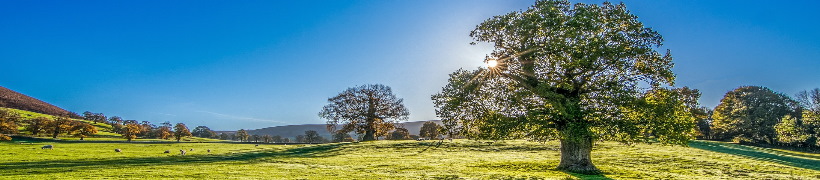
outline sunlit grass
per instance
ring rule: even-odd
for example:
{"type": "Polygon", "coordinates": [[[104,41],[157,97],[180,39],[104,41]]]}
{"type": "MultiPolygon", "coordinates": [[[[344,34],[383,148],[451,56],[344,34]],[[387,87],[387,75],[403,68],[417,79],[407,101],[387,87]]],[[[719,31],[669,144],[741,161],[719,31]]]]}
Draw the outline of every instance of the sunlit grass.
{"type": "Polygon", "coordinates": [[[468,140],[458,140],[437,145],[437,141],[387,141],[309,145],[264,145],[220,143],[174,143],[156,144],[134,143],[55,143],[35,142],[31,144],[16,142],[0,143],[0,179],[16,179],[63,178],[67,179],[98,178],[150,179],[163,178],[194,179],[200,178],[215,179],[450,179],[458,178],[473,179],[517,179],[521,178],[544,179],[609,179],[820,179],[820,171],[815,169],[820,159],[809,158],[799,162],[786,162],[767,151],[757,151],[757,156],[743,155],[731,150],[736,146],[747,151],[746,146],[715,142],[697,142],[691,147],[652,145],[635,145],[631,146],[608,142],[599,143],[593,153],[594,162],[606,174],[596,176],[580,175],[554,170],[559,161],[558,144],[554,142],[544,144],[522,141],[497,142],[490,145],[468,140]],[[179,155],[179,149],[196,149],[185,156],[179,155]],[[55,150],[40,150],[41,145],[54,144],[55,150]],[[121,153],[113,152],[116,148],[123,149],[121,153]],[[163,154],[164,150],[171,150],[171,154],[163,154]],[[731,152],[714,152],[727,150],[731,152]]]}

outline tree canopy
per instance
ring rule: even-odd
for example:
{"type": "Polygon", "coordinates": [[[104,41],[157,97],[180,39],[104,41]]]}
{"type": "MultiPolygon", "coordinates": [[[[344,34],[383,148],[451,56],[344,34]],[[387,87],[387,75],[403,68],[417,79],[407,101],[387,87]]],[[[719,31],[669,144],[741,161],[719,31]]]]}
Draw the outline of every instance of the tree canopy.
{"type": "Polygon", "coordinates": [[[752,86],[743,86],[727,93],[715,109],[713,115],[712,131],[716,139],[728,140],[733,139],[742,142],[752,142],[754,143],[763,142],[771,144],[776,142],[776,134],[775,125],[779,123],[784,116],[789,115],[793,117],[800,116],[795,110],[797,109],[797,103],[784,94],[777,93],[766,87],[752,86]]]}
{"type": "Polygon", "coordinates": [[[184,123],[177,123],[174,127],[174,134],[173,134],[178,142],[184,137],[188,137],[193,135],[191,133],[190,131],[184,123]]]}
{"type": "Polygon", "coordinates": [[[406,120],[409,112],[403,104],[403,99],[396,97],[392,92],[391,88],[387,86],[379,84],[372,84],[349,88],[337,95],[328,99],[329,104],[325,106],[319,114],[320,117],[327,119],[327,126],[329,131],[333,132],[338,131],[343,133],[354,131],[359,134],[364,134],[364,141],[374,140],[379,136],[383,136],[389,131],[395,128],[393,125],[399,121],[406,120]],[[342,124],[341,129],[336,130],[337,125],[342,124]]]}
{"type": "Polygon", "coordinates": [[[492,43],[494,49],[485,60],[489,67],[471,71],[459,70],[450,75],[449,84],[444,87],[440,93],[433,95],[438,115],[447,127],[458,128],[469,137],[499,139],[522,137],[534,140],[546,140],[557,139],[561,141],[561,161],[558,168],[575,172],[588,173],[599,173],[590,158],[593,141],[599,139],[620,141],[625,143],[655,141],[673,144],[685,144],[691,137],[694,125],[685,97],[690,95],[683,94],[681,89],[668,88],[674,84],[675,76],[671,70],[673,66],[671,54],[658,52],[663,40],[659,33],[645,26],[621,4],[604,3],[600,5],[579,3],[574,5],[562,0],[537,1],[531,8],[493,17],[481,23],[469,34],[478,42],[492,43]]]}

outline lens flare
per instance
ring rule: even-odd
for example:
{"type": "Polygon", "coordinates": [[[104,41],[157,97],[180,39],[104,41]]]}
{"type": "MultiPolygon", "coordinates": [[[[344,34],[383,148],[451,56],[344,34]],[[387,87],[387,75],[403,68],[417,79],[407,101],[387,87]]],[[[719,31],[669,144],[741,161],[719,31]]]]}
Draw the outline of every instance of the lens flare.
{"type": "Polygon", "coordinates": [[[497,66],[498,66],[498,61],[496,60],[488,60],[486,63],[487,67],[489,68],[493,68],[497,66]]]}

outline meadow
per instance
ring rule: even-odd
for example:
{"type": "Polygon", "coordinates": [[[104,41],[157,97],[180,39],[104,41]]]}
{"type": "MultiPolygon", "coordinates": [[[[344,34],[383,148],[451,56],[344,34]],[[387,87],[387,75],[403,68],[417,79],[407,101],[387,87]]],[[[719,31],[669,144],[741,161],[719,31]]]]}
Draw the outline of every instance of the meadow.
{"type": "Polygon", "coordinates": [[[16,141],[0,143],[0,179],[155,179],[159,178],[182,179],[419,179],[820,179],[820,155],[816,154],[707,141],[693,141],[689,147],[639,144],[627,145],[612,142],[599,142],[593,152],[593,160],[604,173],[603,175],[585,175],[563,172],[554,169],[559,161],[558,142],[539,143],[524,141],[506,141],[489,143],[467,140],[443,141],[420,141],[404,140],[306,145],[261,145],[217,142],[205,143],[141,143],[43,142],[16,141]],[[47,144],[55,145],[55,149],[51,150],[39,148],[47,144]],[[194,150],[183,156],[178,153],[180,149],[194,150]],[[123,149],[119,154],[113,149],[123,149]],[[172,150],[167,155],[164,150],[172,150]]]}

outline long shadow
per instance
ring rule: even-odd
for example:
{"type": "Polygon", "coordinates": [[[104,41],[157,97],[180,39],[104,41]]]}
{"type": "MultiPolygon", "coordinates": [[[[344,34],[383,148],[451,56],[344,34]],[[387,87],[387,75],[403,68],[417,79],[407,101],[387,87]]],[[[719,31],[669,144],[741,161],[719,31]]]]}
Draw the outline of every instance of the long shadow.
{"type": "Polygon", "coordinates": [[[122,158],[98,160],[79,159],[67,160],[55,160],[28,162],[20,162],[0,163],[0,176],[15,175],[38,174],[61,173],[73,169],[103,168],[120,167],[125,168],[137,166],[171,165],[178,164],[210,163],[228,161],[246,161],[264,158],[312,157],[327,157],[339,155],[340,148],[350,143],[337,143],[335,144],[326,144],[289,149],[280,151],[270,150],[263,150],[231,154],[211,155],[169,156],[157,157],[133,158],[122,158]]]}
{"type": "Polygon", "coordinates": [[[816,159],[806,159],[809,157],[803,156],[796,156],[792,153],[787,153],[768,149],[749,146],[725,143],[700,141],[693,141],[689,143],[690,147],[711,151],[735,155],[752,159],[763,161],[773,162],[794,167],[816,170],[820,170],[820,160],[816,159]]]}

